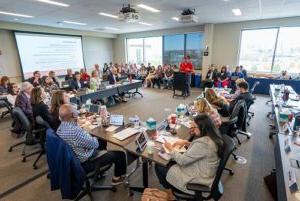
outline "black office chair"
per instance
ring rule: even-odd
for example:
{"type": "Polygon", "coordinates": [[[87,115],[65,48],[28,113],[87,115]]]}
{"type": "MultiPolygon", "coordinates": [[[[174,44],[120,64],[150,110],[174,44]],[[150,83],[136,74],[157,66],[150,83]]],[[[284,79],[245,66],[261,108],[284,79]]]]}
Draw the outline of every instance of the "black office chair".
{"type": "Polygon", "coordinates": [[[252,134],[248,132],[246,132],[247,114],[247,106],[244,100],[238,100],[235,104],[233,108],[232,112],[230,116],[230,119],[237,117],[238,119],[235,125],[236,126],[234,130],[233,128],[232,131],[228,133],[229,136],[233,138],[236,138],[239,144],[241,144],[241,142],[238,136],[238,133],[247,137],[247,139],[250,139],[252,134]]]}
{"type": "Polygon", "coordinates": [[[36,159],[33,164],[33,168],[35,169],[39,168],[37,166],[37,164],[42,155],[44,155],[46,153],[45,150],[45,134],[46,136],[45,130],[49,128],[51,128],[49,124],[40,116],[37,116],[36,119],[36,124],[37,124],[43,127],[44,129],[44,131],[40,133],[40,140],[39,142],[41,146],[41,149],[38,154],[39,154],[37,158],[36,159]]]}
{"type": "MultiPolygon", "coordinates": [[[[80,164],[79,160],[75,155],[70,146],[63,140],[57,136],[55,132],[51,129],[47,129],[46,135],[47,137],[47,143],[51,143],[51,145],[48,144],[47,149],[46,147],[47,159],[50,173],[46,176],[51,180],[53,178],[62,177],[66,175],[54,175],[55,173],[60,174],[61,171],[54,170],[58,167],[63,167],[62,161],[57,159],[59,159],[59,154],[65,154],[63,153],[58,152],[62,150],[72,154],[68,155],[74,159],[74,163],[80,164]],[[60,142],[65,147],[67,147],[65,149],[57,150],[50,149],[49,147],[53,146],[54,142],[58,147],[60,142]]],[[[84,164],[81,164],[81,166],[82,170],[86,173],[85,178],[85,183],[81,190],[81,191],[76,197],[74,200],[77,201],[81,200],[84,196],[88,195],[91,201],[93,200],[92,193],[92,192],[96,191],[105,190],[110,190],[114,192],[117,190],[114,186],[101,186],[94,184],[102,177],[103,173],[107,171],[111,168],[112,164],[107,165],[100,168],[97,172],[90,169],[88,168],[92,168],[84,165],[84,164]],[[93,183],[90,182],[91,178],[93,181],[93,183]]],[[[65,179],[69,178],[68,174],[65,179]]],[[[57,185],[54,190],[59,187],[57,185]]],[[[92,160],[95,158],[92,158],[88,160],[92,160]]],[[[64,180],[59,180],[62,181],[64,180]]],[[[52,189],[52,184],[51,187],[52,189]]]]}
{"type": "Polygon", "coordinates": [[[1,113],[1,117],[0,118],[3,119],[5,115],[6,116],[7,114],[11,114],[13,107],[8,101],[6,97],[0,97],[0,109],[5,108],[6,110],[1,113]]]}
{"type": "Polygon", "coordinates": [[[221,182],[221,177],[224,170],[229,157],[232,153],[234,151],[235,147],[233,140],[229,137],[225,135],[223,136],[224,144],[224,150],[220,160],[220,162],[212,185],[211,188],[200,184],[192,183],[188,183],[187,185],[187,189],[195,192],[195,195],[192,195],[184,193],[175,189],[172,189],[174,196],[179,200],[196,201],[200,201],[214,199],[212,200],[218,201],[222,196],[224,192],[223,186],[221,182]],[[208,196],[204,196],[203,193],[208,194],[208,196]]]}
{"type": "Polygon", "coordinates": [[[37,144],[40,141],[36,139],[36,134],[38,134],[42,132],[42,129],[32,129],[31,123],[30,122],[24,113],[19,107],[15,107],[12,111],[12,115],[14,119],[14,121],[17,121],[21,126],[21,132],[24,134],[25,138],[26,139],[16,144],[11,146],[8,151],[11,152],[14,150],[12,149],[21,145],[24,145],[22,152],[23,157],[22,162],[25,162],[28,157],[35,155],[40,153],[40,151],[36,151],[27,155],[25,155],[27,145],[28,146],[29,146],[37,144]]]}
{"type": "Polygon", "coordinates": [[[247,123],[248,127],[250,124],[251,117],[252,119],[254,116],[254,112],[252,112],[249,110],[251,106],[255,103],[256,97],[254,93],[255,89],[260,83],[259,81],[256,81],[252,86],[250,90],[248,91],[252,94],[253,98],[252,100],[254,101],[248,106],[247,110],[248,108],[248,112],[247,117],[248,118],[247,123]]]}

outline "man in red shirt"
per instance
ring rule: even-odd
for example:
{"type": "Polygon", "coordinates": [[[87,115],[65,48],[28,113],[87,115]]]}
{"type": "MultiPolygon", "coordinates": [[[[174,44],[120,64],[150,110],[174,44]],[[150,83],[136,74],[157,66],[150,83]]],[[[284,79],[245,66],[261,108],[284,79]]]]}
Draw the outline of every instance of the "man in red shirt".
{"type": "Polygon", "coordinates": [[[186,85],[185,90],[183,94],[185,96],[190,96],[190,91],[191,77],[191,73],[194,72],[193,65],[190,59],[190,56],[185,56],[180,64],[180,72],[185,73],[186,73],[186,85]]]}

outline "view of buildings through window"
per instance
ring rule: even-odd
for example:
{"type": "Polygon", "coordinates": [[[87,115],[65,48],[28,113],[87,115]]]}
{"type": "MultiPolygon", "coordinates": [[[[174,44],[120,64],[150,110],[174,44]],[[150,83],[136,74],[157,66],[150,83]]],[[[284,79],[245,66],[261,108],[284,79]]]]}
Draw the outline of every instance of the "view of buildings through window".
{"type": "Polygon", "coordinates": [[[155,66],[163,64],[162,63],[162,37],[150,37],[148,38],[143,38],[127,39],[127,62],[130,63],[142,64],[143,63],[145,64],[150,63],[155,66]]]}
{"type": "Polygon", "coordinates": [[[246,69],[253,72],[272,72],[277,73],[287,69],[289,73],[300,73],[300,27],[282,27],[280,28],[259,29],[253,30],[243,30],[242,33],[239,60],[239,64],[245,66],[246,69]]]}
{"type": "Polygon", "coordinates": [[[188,33],[190,34],[168,35],[161,37],[135,38],[126,40],[127,48],[127,63],[135,63],[139,64],[143,63],[145,64],[150,63],[156,66],[162,64],[169,64],[173,65],[175,64],[178,66],[184,56],[185,55],[189,55],[196,69],[201,69],[202,65],[203,47],[203,33],[188,33]]]}

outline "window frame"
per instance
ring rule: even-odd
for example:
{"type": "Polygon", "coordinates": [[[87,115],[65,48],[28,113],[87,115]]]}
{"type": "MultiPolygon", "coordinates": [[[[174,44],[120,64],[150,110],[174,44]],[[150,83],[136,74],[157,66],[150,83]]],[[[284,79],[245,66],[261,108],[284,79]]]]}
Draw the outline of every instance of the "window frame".
{"type": "Polygon", "coordinates": [[[244,65],[240,63],[240,58],[242,42],[243,32],[244,31],[258,30],[265,29],[277,29],[277,32],[275,40],[274,49],[272,57],[271,70],[269,71],[249,71],[249,73],[263,73],[274,74],[278,74],[278,72],[273,72],[276,56],[277,48],[278,44],[278,40],[280,33],[281,28],[299,28],[300,26],[273,26],[271,27],[252,28],[249,28],[241,29],[240,34],[239,47],[237,59],[237,64],[240,65],[244,65]]]}
{"type": "Polygon", "coordinates": [[[162,53],[161,51],[162,56],[161,63],[163,62],[163,48],[164,50],[163,42],[163,38],[165,37],[161,36],[149,36],[145,37],[131,37],[125,38],[126,54],[126,61],[127,65],[129,61],[128,58],[128,40],[133,39],[142,39],[143,43],[142,42],[143,49],[143,53],[142,57],[143,56],[142,60],[143,60],[144,65],[147,65],[144,63],[145,61],[145,39],[148,38],[161,37],[162,39],[161,38],[162,44],[162,53]]]}

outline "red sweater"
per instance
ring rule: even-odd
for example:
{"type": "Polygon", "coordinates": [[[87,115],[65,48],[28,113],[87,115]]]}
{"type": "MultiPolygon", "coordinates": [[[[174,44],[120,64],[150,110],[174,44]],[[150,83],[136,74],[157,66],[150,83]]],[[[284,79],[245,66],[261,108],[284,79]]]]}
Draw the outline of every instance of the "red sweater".
{"type": "Polygon", "coordinates": [[[189,73],[193,72],[193,66],[192,62],[182,62],[180,65],[180,72],[189,73]]]}

